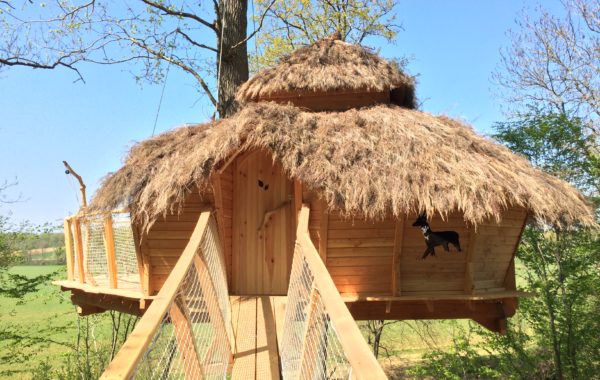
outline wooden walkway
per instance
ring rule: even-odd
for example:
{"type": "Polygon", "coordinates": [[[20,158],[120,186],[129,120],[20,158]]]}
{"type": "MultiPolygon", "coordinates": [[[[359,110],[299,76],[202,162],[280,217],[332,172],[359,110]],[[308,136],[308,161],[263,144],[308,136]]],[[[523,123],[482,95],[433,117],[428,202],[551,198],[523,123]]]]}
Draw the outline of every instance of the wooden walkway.
{"type": "Polygon", "coordinates": [[[287,296],[231,296],[232,318],[233,331],[235,336],[236,345],[232,373],[232,380],[241,379],[280,379],[280,368],[277,336],[281,336],[281,329],[283,325],[287,296]]]}

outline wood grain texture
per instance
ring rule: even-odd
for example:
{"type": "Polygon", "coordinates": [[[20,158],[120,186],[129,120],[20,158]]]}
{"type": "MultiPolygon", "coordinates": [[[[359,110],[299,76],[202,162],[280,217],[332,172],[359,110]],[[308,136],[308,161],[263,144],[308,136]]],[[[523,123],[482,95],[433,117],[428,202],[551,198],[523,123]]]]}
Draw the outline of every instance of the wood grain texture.
{"type": "Polygon", "coordinates": [[[292,261],[295,221],[293,184],[286,176],[280,164],[272,160],[271,156],[259,150],[240,155],[234,162],[235,173],[233,179],[234,197],[233,201],[232,248],[233,263],[232,278],[233,290],[235,294],[254,295],[286,295],[292,261]]]}
{"type": "Polygon", "coordinates": [[[67,276],[67,280],[72,281],[74,278],[74,260],[73,243],[73,239],[71,231],[71,221],[68,217],[64,221],[64,230],[65,248],[66,256],[67,276]]]}

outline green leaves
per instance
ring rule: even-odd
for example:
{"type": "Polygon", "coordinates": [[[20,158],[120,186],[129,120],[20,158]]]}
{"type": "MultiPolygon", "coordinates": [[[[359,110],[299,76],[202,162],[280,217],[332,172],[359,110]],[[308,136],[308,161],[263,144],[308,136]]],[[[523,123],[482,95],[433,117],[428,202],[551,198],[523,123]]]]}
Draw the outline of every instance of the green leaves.
{"type": "Polygon", "coordinates": [[[594,136],[588,133],[584,121],[578,117],[570,118],[565,114],[549,113],[533,109],[527,114],[521,115],[517,121],[501,123],[495,125],[497,132],[494,137],[514,151],[523,155],[536,166],[571,183],[590,196],[597,197],[600,190],[600,157],[595,147],[594,136]]]}
{"type": "Polygon", "coordinates": [[[256,39],[257,52],[251,55],[252,69],[256,71],[261,68],[275,64],[281,57],[304,45],[312,43],[336,32],[340,32],[343,40],[353,43],[363,43],[368,37],[382,37],[389,42],[393,40],[402,27],[396,23],[396,16],[394,12],[395,0],[334,0],[330,1],[314,0],[300,0],[278,1],[273,4],[271,0],[256,0],[256,13],[254,17],[256,24],[263,22],[262,28],[256,39]]]}

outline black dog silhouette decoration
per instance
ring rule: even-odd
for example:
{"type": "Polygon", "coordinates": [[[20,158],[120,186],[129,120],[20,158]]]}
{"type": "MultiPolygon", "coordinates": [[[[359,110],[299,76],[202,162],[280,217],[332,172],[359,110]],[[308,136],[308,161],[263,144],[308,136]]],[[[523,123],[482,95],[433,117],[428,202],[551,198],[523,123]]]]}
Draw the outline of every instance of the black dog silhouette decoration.
{"type": "Polygon", "coordinates": [[[449,252],[449,244],[452,244],[460,252],[462,251],[460,245],[458,232],[452,231],[442,231],[436,232],[432,231],[427,221],[427,215],[424,213],[419,215],[416,221],[412,225],[412,226],[421,228],[427,247],[422,257],[424,260],[428,255],[435,256],[435,247],[441,245],[442,245],[445,251],[449,252]]]}

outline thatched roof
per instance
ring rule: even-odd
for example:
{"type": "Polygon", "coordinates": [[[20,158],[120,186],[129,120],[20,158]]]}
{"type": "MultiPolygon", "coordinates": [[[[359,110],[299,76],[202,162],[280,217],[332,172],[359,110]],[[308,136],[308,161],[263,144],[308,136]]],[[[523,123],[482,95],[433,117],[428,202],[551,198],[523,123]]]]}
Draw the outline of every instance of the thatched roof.
{"type": "Polygon", "coordinates": [[[260,71],[241,86],[237,94],[237,100],[243,104],[289,93],[341,92],[356,91],[382,92],[398,89],[404,94],[409,94],[411,98],[408,104],[408,108],[414,108],[414,82],[413,78],[401,72],[396,64],[391,63],[381,58],[364,47],[337,40],[333,37],[324,39],[295,51],[289,55],[281,59],[278,65],[260,71]]]}
{"type": "Polygon", "coordinates": [[[470,127],[451,119],[391,105],[384,105],[341,112],[306,112],[292,106],[269,103],[250,104],[231,118],[206,124],[179,128],[140,143],[133,147],[122,168],[115,173],[107,176],[92,202],[92,207],[106,210],[125,205],[132,206],[134,217],[147,225],[182,201],[188,193],[198,188],[203,192],[210,192],[209,175],[235,151],[260,148],[267,150],[281,163],[289,176],[298,178],[304,185],[318,192],[327,202],[330,208],[340,210],[348,214],[363,214],[374,219],[390,213],[397,216],[416,211],[445,214],[457,210],[463,212],[466,220],[477,223],[488,217],[499,217],[506,206],[517,205],[525,207],[540,221],[564,225],[576,223],[594,224],[594,217],[583,196],[570,185],[535,168],[525,159],[512,153],[505,147],[475,133],[470,127]]]}

